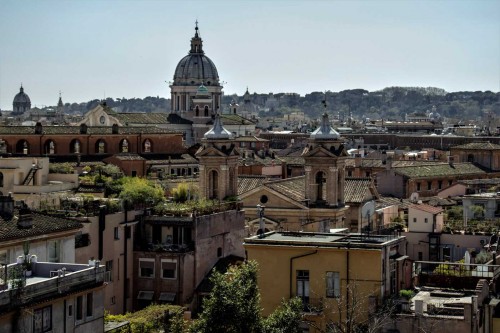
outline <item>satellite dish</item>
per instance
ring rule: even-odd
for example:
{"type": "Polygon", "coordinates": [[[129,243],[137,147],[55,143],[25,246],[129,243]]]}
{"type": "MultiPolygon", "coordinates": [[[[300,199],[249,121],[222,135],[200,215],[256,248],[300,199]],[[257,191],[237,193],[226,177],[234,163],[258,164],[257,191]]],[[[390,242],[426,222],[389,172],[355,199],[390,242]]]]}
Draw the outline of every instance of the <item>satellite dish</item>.
{"type": "Polygon", "coordinates": [[[417,192],[413,192],[410,196],[410,200],[413,202],[417,202],[418,198],[419,198],[419,194],[417,192]]]}
{"type": "Polygon", "coordinates": [[[371,216],[374,214],[375,210],[375,203],[372,199],[372,201],[367,202],[363,205],[361,213],[362,214],[362,218],[366,218],[371,216]]]}

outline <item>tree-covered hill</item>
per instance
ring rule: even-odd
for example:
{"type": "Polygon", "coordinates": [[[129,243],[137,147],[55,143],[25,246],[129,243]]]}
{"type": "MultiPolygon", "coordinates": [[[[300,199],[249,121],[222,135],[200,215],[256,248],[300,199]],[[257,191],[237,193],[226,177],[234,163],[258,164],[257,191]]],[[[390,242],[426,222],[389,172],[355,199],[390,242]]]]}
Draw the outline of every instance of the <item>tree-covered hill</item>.
{"type": "MultiPolygon", "coordinates": [[[[488,114],[494,118],[500,118],[500,92],[480,91],[447,92],[443,89],[431,87],[390,87],[377,91],[369,91],[362,89],[353,89],[336,92],[312,92],[302,96],[292,93],[260,94],[256,93],[250,94],[250,100],[264,116],[278,116],[295,111],[302,111],[311,118],[317,118],[324,112],[324,103],[326,93],[327,110],[331,113],[346,117],[351,113],[354,118],[373,118],[380,117],[390,120],[399,120],[404,119],[405,114],[418,113],[424,113],[431,110],[435,106],[438,113],[444,117],[465,119],[474,119],[483,118],[488,114]]],[[[146,97],[144,98],[106,98],[106,104],[120,112],[170,112],[170,100],[160,97],[146,97]]],[[[96,99],[85,103],[65,103],[65,113],[84,113],[90,110],[100,103],[100,100],[96,99]]],[[[241,105],[245,104],[243,96],[233,95],[224,95],[222,102],[223,106],[227,107],[233,99],[241,105]]]]}

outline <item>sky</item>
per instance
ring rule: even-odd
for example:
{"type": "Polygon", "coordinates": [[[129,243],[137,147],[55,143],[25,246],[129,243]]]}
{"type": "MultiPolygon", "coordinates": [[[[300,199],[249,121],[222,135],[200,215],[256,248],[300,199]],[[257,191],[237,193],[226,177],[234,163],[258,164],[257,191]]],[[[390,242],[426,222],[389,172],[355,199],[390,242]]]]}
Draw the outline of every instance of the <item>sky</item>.
{"type": "Polygon", "coordinates": [[[170,98],[168,82],[172,80],[176,65],[188,52],[197,19],[205,53],[215,63],[226,94],[243,94],[248,86],[250,93],[295,92],[302,95],[314,91],[337,91],[360,88],[372,91],[391,86],[407,86],[438,87],[450,91],[500,91],[500,1],[496,0],[366,1],[238,0],[212,1],[110,0],[104,1],[84,0],[0,0],[0,109],[11,110],[13,98],[22,84],[34,107],[56,105],[60,90],[64,102],[85,102],[93,99],[156,96],[170,98]]]}

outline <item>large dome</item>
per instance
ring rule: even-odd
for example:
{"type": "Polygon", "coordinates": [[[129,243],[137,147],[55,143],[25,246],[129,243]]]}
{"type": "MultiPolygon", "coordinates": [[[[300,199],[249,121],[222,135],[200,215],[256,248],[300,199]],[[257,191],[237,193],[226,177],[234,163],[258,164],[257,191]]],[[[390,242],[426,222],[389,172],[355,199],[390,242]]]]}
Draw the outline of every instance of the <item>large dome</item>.
{"type": "Polygon", "coordinates": [[[24,91],[23,87],[21,85],[19,93],[15,95],[13,102],[13,112],[16,113],[22,113],[29,110],[31,107],[31,102],[29,97],[24,91]]]}
{"type": "Polygon", "coordinates": [[[219,85],[219,79],[217,70],[214,64],[204,53],[202,46],[202,40],[198,33],[198,27],[196,26],[195,31],[195,35],[191,40],[191,48],[188,55],[182,58],[178,64],[175,71],[173,85],[187,85],[200,86],[200,84],[204,84],[206,86],[215,86],[219,85]]]}

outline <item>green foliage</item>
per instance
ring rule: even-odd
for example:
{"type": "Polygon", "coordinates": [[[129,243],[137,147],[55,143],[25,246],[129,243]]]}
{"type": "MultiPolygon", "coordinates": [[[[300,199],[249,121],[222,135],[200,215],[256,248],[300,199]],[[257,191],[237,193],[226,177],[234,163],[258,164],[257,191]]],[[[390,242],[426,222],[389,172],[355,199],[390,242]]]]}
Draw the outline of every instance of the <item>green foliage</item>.
{"type": "Polygon", "coordinates": [[[122,175],[123,174],[121,170],[118,166],[111,164],[105,164],[107,165],[97,167],[97,171],[102,174],[103,174],[116,178],[122,175]]]}
{"type": "Polygon", "coordinates": [[[158,204],[164,201],[164,192],[162,188],[158,185],[144,178],[134,177],[124,177],[122,180],[122,190],[119,195],[122,200],[126,201],[130,204],[135,205],[144,205],[153,206],[158,204]]]}
{"type": "Polygon", "coordinates": [[[461,206],[454,206],[447,210],[447,216],[448,220],[463,220],[463,207],[461,206]]]}
{"type": "Polygon", "coordinates": [[[67,174],[71,174],[74,173],[74,168],[68,163],[51,163],[53,164],[49,164],[49,173],[67,174]]]}
{"type": "Polygon", "coordinates": [[[477,264],[485,264],[493,259],[492,253],[483,250],[482,249],[480,253],[476,255],[475,262],[477,264]]]}
{"type": "Polygon", "coordinates": [[[403,289],[404,290],[400,290],[399,295],[400,293],[400,296],[405,298],[409,300],[410,299],[415,295],[415,292],[413,290],[409,290],[403,289]]]}
{"type": "Polygon", "coordinates": [[[173,200],[176,202],[184,202],[188,200],[188,196],[190,195],[189,190],[189,185],[186,183],[179,183],[176,188],[175,188],[170,192],[172,192],[173,200]]]}
{"type": "Polygon", "coordinates": [[[257,286],[257,266],[256,262],[250,261],[238,267],[234,266],[230,267],[226,273],[214,272],[211,281],[213,285],[212,291],[208,297],[204,299],[202,312],[199,319],[195,322],[191,328],[191,332],[204,333],[216,333],[220,332],[233,333],[241,332],[254,333],[261,332],[261,323],[259,303],[260,301],[260,295],[257,286]]]}
{"type": "Polygon", "coordinates": [[[303,308],[302,299],[296,297],[287,301],[282,301],[281,306],[274,311],[270,316],[263,320],[263,333],[301,333],[302,331],[299,325],[302,319],[302,313],[303,308]]]}
{"type": "Polygon", "coordinates": [[[22,264],[16,264],[14,265],[9,265],[8,268],[8,279],[11,283],[12,289],[16,289],[24,287],[25,285],[24,268],[22,264]]]}
{"type": "MultiPolygon", "coordinates": [[[[176,329],[180,329],[180,318],[182,321],[182,315],[183,311],[181,307],[170,305],[161,305],[153,304],[139,311],[128,313],[121,315],[112,315],[108,313],[104,317],[105,322],[116,321],[129,321],[130,323],[132,333],[152,332],[159,331],[164,329],[165,317],[166,312],[170,314],[169,325],[171,328],[175,326],[176,329]]],[[[175,330],[170,329],[169,332],[176,333],[181,333],[185,330],[183,326],[182,330],[175,330]]]]}

